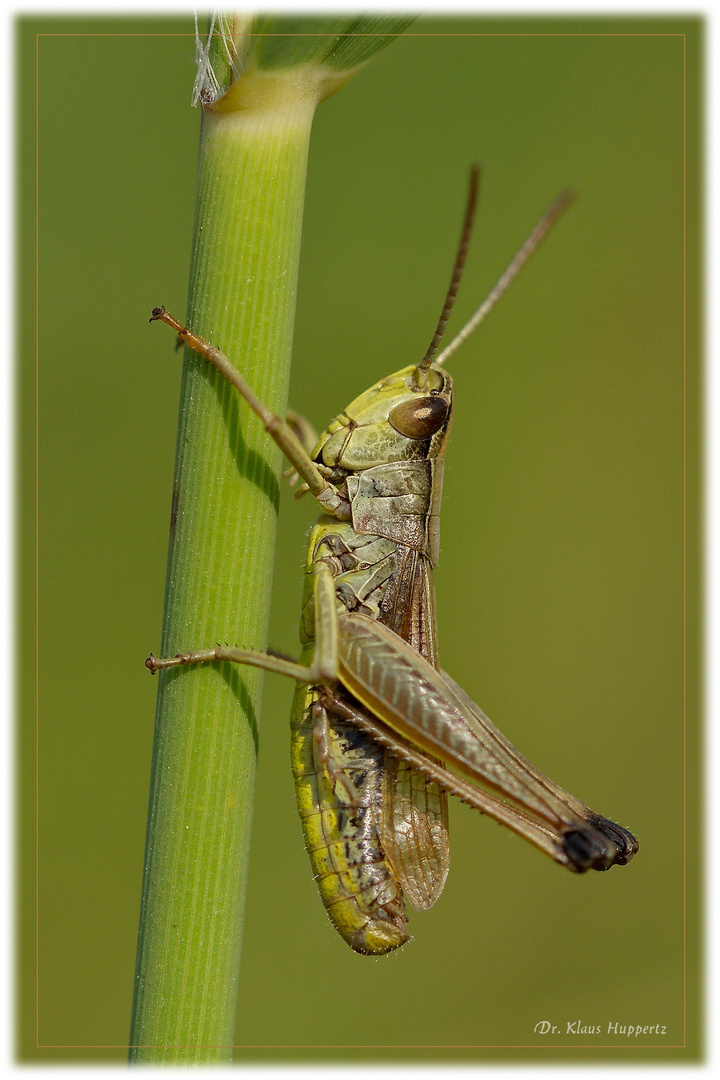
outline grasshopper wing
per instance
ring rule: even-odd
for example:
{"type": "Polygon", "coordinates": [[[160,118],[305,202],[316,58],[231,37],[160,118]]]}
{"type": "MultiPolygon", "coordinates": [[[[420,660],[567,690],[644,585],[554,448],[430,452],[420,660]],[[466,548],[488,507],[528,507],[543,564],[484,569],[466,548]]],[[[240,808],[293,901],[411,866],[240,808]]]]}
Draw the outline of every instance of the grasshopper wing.
{"type": "MultiPolygon", "coordinates": [[[[382,839],[386,856],[396,874],[408,902],[417,910],[425,910],[433,906],[442,892],[449,870],[449,835],[447,793],[424,774],[398,757],[387,754],[385,766],[382,839]]],[[[397,545],[398,570],[383,600],[379,620],[435,667],[437,663],[434,592],[429,560],[413,548],[397,545]]]]}
{"type": "Polygon", "coordinates": [[[472,715],[480,730],[486,732],[489,738],[495,738],[513,755],[518,764],[534,782],[552,798],[557,799],[581,820],[591,826],[612,842],[619,852],[613,861],[612,865],[626,865],[637,851],[639,846],[635,837],[628,830],[591,810],[586,805],[556,784],[515,749],[483,712],[448,674],[441,670],[441,676],[465,706],[468,715],[472,715]]]}
{"type": "Polygon", "coordinates": [[[504,821],[530,840],[530,831],[523,826],[527,820],[558,839],[565,864],[580,872],[628,862],[637,849],[637,842],[630,833],[594,812],[559,787],[527,761],[452,680],[437,671],[395,634],[373,620],[357,614],[341,618],[340,649],[340,677],[343,684],[370,714],[425,755],[429,755],[464,775],[518,811],[504,821]]]}
{"type": "Polygon", "coordinates": [[[424,910],[433,906],[442,891],[449,869],[448,812],[446,792],[423,773],[398,757],[387,754],[385,761],[383,808],[382,843],[386,857],[401,884],[406,899],[417,910],[424,910]]]}

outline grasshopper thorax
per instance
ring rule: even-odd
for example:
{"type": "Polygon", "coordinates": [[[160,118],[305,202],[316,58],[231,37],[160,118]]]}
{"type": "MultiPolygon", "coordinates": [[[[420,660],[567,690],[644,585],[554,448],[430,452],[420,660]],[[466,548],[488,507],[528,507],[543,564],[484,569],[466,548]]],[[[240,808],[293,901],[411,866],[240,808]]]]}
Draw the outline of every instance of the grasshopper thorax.
{"type": "Polygon", "coordinates": [[[320,437],[313,453],[315,461],[340,475],[360,471],[393,462],[443,457],[452,418],[452,379],[448,373],[433,365],[428,372],[423,387],[418,387],[415,376],[417,365],[412,365],[381,380],[358,397],[334,419],[320,437]]]}

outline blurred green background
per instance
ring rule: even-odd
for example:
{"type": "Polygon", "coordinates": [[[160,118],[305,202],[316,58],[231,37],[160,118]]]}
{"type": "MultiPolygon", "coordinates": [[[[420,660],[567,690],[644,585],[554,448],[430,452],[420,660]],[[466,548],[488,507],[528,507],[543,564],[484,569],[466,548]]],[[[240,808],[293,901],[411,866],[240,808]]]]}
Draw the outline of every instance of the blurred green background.
{"type": "MultiPolygon", "coordinates": [[[[596,809],[630,827],[642,844],[630,867],[576,878],[466,806],[452,805],[452,866],[446,890],[433,911],[411,916],[412,944],[380,961],[355,956],[333,932],[316,895],[297,820],[288,756],[291,684],[267,677],[237,1037],[236,1061],[691,1061],[700,1053],[698,549],[699,516],[698,317],[701,23],[697,20],[424,18],[318,110],[311,143],[291,403],[321,427],[369,383],[422,355],[435,326],[455,251],[470,161],[485,164],[479,220],[451,331],[470,316],[552,196],[571,184],[581,196],[486,323],[452,361],[458,404],[447,466],[437,591],[442,663],[530,759],[596,809]],[[665,1025],[666,1033],[635,1037],[607,1034],[609,1025],[665,1025]],[[600,1034],[566,1034],[574,1021],[600,1028],[600,1034]],[[543,1019],[559,1026],[558,1036],[534,1031],[543,1019]]],[[[18,23],[20,274],[20,739],[18,1016],[23,1061],[124,1061],[129,1028],[156,686],[142,665],[160,637],[180,369],[166,338],[146,324],[153,305],[184,310],[191,238],[199,115],[189,104],[194,72],[192,21],[176,19],[27,18],[18,23]],[[35,276],[38,255],[38,753],[35,759],[35,276]],[[38,228],[35,234],[36,44],[38,228]]],[[[315,510],[283,493],[271,640],[275,648],[295,653],[304,537],[315,510]]]]}

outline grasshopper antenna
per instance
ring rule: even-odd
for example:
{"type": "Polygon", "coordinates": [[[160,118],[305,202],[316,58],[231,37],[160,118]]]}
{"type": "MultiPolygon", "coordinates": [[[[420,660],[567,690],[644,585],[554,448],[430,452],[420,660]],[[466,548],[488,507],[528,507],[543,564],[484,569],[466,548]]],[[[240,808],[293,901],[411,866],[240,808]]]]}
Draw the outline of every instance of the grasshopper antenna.
{"type": "Polygon", "coordinates": [[[425,355],[416,368],[415,377],[416,386],[420,388],[424,386],[432,361],[444,332],[457,295],[467,256],[477,204],[480,174],[480,166],[474,162],[470,171],[468,194],[460,241],[449,287],[435,332],[425,355]]]}
{"type": "Polygon", "coordinates": [[[576,194],[572,189],[567,189],[558,196],[538,222],[494,287],[471,318],[449,345],[445,348],[435,361],[436,365],[443,364],[464,342],[483,320],[499,299],[505,292],[543,239],[568,206],[576,198],[576,194]]]}

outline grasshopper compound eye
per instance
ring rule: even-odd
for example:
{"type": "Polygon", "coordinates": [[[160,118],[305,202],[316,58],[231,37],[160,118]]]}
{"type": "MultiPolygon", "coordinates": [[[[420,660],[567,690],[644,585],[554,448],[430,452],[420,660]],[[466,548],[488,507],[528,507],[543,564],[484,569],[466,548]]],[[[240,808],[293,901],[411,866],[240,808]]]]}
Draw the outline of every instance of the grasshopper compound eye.
{"type": "Polygon", "coordinates": [[[437,433],[443,425],[448,415],[450,404],[448,400],[436,395],[407,400],[393,408],[388,417],[388,422],[398,433],[412,440],[424,440],[437,433]]]}

